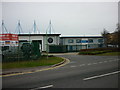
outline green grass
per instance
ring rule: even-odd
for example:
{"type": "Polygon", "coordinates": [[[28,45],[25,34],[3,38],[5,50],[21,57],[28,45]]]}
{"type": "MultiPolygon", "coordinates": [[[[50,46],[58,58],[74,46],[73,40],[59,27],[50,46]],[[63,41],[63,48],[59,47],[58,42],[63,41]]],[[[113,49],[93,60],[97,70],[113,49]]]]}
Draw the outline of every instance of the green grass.
{"type": "Polygon", "coordinates": [[[97,55],[104,56],[120,56],[120,52],[109,52],[107,53],[99,54],[97,55]]]}
{"type": "Polygon", "coordinates": [[[82,51],[78,53],[80,54],[78,55],[95,55],[105,53],[108,51],[82,51]]]}
{"type": "Polygon", "coordinates": [[[39,59],[37,60],[24,61],[14,62],[8,62],[4,63],[6,62],[2,63],[2,69],[6,69],[17,68],[25,68],[30,67],[43,66],[47,66],[56,64],[62,61],[63,61],[63,59],[59,57],[48,57],[48,59],[44,56],[39,59]]]}

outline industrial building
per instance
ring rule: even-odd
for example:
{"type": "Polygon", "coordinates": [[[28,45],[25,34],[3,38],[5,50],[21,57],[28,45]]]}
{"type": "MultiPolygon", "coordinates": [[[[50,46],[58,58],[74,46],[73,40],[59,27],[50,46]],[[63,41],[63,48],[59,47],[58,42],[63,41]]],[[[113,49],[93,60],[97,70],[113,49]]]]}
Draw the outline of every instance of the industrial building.
{"type": "MultiPolygon", "coordinates": [[[[54,30],[51,23],[51,19],[48,26],[48,29],[47,29],[45,34],[40,33],[38,29],[37,28],[36,22],[34,21],[33,27],[33,33],[28,33],[24,34],[21,26],[20,21],[19,19],[18,23],[16,31],[15,32],[17,33],[15,33],[18,37],[17,42],[18,40],[20,45],[20,43],[29,42],[39,42],[39,48],[41,52],[45,51],[50,52],[72,52],[76,51],[75,52],[80,50],[81,49],[97,48],[104,47],[104,41],[102,36],[75,36],[76,35],[70,36],[60,36],[61,34],[52,33],[52,30],[54,30]]],[[[8,32],[8,31],[5,26],[4,21],[2,21],[2,29],[4,33],[3,33],[1,38],[3,38],[3,34],[6,32],[7,34],[8,32]]],[[[1,41],[1,46],[3,43],[3,39],[1,41]]],[[[7,42],[7,46],[8,44],[8,39],[7,41],[5,40],[4,42],[7,42]]],[[[10,47],[13,44],[9,44],[10,47]]],[[[18,47],[18,42],[17,45],[18,47]]],[[[10,43],[10,40],[9,41],[10,43]]]]}
{"type": "Polygon", "coordinates": [[[63,45],[67,45],[67,48],[68,52],[75,51],[79,51],[80,49],[84,49],[97,48],[104,47],[103,42],[103,37],[101,36],[64,36],[60,37],[60,44],[63,45]]]}
{"type": "Polygon", "coordinates": [[[42,51],[46,51],[47,49],[47,45],[59,45],[60,40],[59,42],[60,38],[58,37],[61,35],[59,34],[20,34],[18,35],[19,37],[19,42],[30,42],[34,41],[39,42],[41,52],[42,51]]]}
{"type": "MultiPolygon", "coordinates": [[[[53,46],[53,49],[55,49],[54,47],[58,46],[58,47],[62,46],[66,46],[67,50],[66,48],[67,52],[71,52],[78,51],[81,49],[97,48],[104,47],[103,42],[103,37],[101,36],[62,36],[60,37],[61,34],[20,34],[18,35],[19,37],[19,42],[30,42],[34,41],[39,42],[41,52],[42,51],[44,51],[48,50],[49,51],[47,52],[51,52],[49,48],[51,46],[53,46]],[[47,48],[48,45],[48,49],[47,48]]],[[[51,50],[54,51],[56,50],[51,50]]]]}

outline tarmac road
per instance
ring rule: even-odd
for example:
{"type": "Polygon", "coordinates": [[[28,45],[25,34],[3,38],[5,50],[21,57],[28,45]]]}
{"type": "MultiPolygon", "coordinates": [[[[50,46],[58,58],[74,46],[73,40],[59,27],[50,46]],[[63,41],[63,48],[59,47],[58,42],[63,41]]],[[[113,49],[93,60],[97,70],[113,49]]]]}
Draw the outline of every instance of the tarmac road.
{"type": "Polygon", "coordinates": [[[72,55],[56,55],[56,56],[68,58],[71,61],[67,65],[57,68],[50,70],[33,73],[28,74],[20,75],[5,77],[2,78],[3,82],[2,86],[4,87],[2,88],[28,88],[28,90],[37,90],[45,88],[118,88],[118,76],[120,71],[118,67],[118,63],[119,61],[118,56],[90,56],[74,55],[70,54],[72,55]]]}

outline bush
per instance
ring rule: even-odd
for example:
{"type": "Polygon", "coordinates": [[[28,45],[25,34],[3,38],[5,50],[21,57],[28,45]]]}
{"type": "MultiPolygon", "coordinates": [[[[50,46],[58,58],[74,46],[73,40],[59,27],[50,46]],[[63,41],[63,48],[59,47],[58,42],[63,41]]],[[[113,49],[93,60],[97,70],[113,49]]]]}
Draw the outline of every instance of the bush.
{"type": "Polygon", "coordinates": [[[79,52],[80,55],[93,55],[105,53],[108,51],[86,51],[84,52],[79,52]]]}
{"type": "Polygon", "coordinates": [[[117,48],[96,48],[94,49],[81,49],[79,53],[81,55],[95,55],[109,52],[118,52],[120,50],[117,48]]]}
{"type": "Polygon", "coordinates": [[[96,48],[92,49],[81,49],[80,52],[87,51],[110,51],[115,52],[119,51],[119,48],[96,48]]]}

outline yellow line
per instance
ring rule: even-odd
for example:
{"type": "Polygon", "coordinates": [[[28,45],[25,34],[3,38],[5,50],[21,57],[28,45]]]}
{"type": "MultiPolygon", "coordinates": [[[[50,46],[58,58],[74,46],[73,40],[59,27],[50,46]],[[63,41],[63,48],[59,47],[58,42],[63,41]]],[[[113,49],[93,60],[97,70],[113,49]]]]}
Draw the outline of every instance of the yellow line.
{"type": "Polygon", "coordinates": [[[32,73],[43,71],[49,70],[61,67],[69,63],[70,61],[71,60],[61,57],[67,61],[65,63],[58,66],[47,68],[39,70],[37,70],[33,72],[26,72],[13,74],[4,75],[0,75],[0,77],[6,77],[11,76],[20,75],[32,73]]]}

